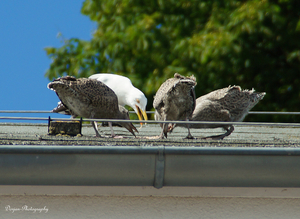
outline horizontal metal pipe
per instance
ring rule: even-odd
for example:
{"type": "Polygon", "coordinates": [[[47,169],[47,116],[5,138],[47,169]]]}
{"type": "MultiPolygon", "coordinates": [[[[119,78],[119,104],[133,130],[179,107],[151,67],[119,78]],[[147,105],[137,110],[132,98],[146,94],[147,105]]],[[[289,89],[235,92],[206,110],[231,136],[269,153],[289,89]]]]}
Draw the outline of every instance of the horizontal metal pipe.
{"type": "MultiPolygon", "coordinates": [[[[0,117],[0,121],[1,119],[12,120],[36,120],[47,121],[48,119],[48,118],[32,117],[0,117]]],[[[61,119],[64,120],[70,120],[68,119],[61,119]]]]}
{"type": "Polygon", "coordinates": [[[256,114],[267,115],[265,114],[270,115],[300,115],[300,112],[280,112],[272,111],[274,112],[270,111],[269,112],[267,111],[250,111],[247,113],[252,114],[256,114]]]}
{"type": "Polygon", "coordinates": [[[0,110],[0,113],[54,113],[54,112],[47,110],[49,111],[45,110],[0,110]]]}
{"type": "MultiPolygon", "coordinates": [[[[181,124],[195,124],[212,125],[216,124],[223,125],[237,125],[246,126],[244,125],[251,126],[269,126],[290,127],[300,127],[300,123],[280,123],[252,122],[229,122],[209,121],[169,121],[171,120],[166,121],[142,120],[128,120],[108,119],[82,119],[82,121],[86,121],[93,122],[91,121],[104,122],[117,122],[115,123],[121,122],[125,123],[123,122],[129,123],[127,122],[136,123],[146,123],[144,122],[151,124],[172,123],[181,124]]],[[[31,117],[0,117],[0,121],[1,119],[14,120],[35,120],[46,121],[50,118],[31,117]]],[[[68,121],[80,121],[80,119],[64,118],[51,118],[51,120],[68,121]]]]}
{"type": "MultiPolygon", "coordinates": [[[[300,115],[300,112],[285,112],[267,111],[250,111],[247,113],[252,114],[259,114],[276,115],[300,115]]],[[[44,110],[0,110],[0,113],[53,113],[55,112],[44,110]]],[[[154,111],[146,111],[147,114],[153,114],[156,112],[154,111]]],[[[135,111],[129,111],[129,113],[135,113],[135,111]]]]}
{"type": "Polygon", "coordinates": [[[185,147],[124,147],[68,146],[7,146],[0,146],[0,185],[83,185],[114,186],[154,186],[158,188],[165,186],[188,186],[253,187],[300,187],[300,148],[241,148],[185,147]]]}

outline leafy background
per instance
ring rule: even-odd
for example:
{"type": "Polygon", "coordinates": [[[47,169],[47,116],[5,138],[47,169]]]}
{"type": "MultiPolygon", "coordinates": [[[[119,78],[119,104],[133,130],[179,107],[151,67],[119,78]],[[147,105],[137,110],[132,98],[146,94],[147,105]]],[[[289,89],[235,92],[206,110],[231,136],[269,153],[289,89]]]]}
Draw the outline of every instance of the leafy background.
{"type": "MultiPolygon", "coordinates": [[[[95,73],[104,72],[115,73],[129,77],[135,86],[144,92],[148,99],[148,110],[152,109],[153,96],[161,84],[168,78],[173,77],[175,72],[185,75],[193,75],[197,78],[196,95],[200,96],[213,90],[233,85],[239,85],[243,88],[267,92],[265,98],[256,106],[254,110],[271,111],[299,111],[300,89],[300,0],[253,0],[249,1],[227,0],[151,0],[147,1],[133,0],[87,0],[82,4],[81,13],[89,18],[97,24],[90,41],[76,38],[61,38],[64,44],[60,47],[48,47],[44,49],[52,61],[45,75],[49,80],[64,75],[73,75],[77,77],[87,77],[95,73]]],[[[247,120],[294,122],[300,119],[294,116],[279,116],[261,115],[259,116],[248,116],[247,120]]]]}

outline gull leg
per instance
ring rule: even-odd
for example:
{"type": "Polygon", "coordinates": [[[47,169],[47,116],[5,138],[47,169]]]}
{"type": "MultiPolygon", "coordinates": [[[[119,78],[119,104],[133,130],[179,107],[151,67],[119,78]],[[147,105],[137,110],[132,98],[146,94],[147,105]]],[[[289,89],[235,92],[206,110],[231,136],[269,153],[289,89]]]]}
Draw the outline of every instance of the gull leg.
{"type": "MultiPolygon", "coordinates": [[[[187,124],[188,134],[185,138],[186,139],[196,139],[191,135],[190,130],[190,124],[187,124]]],[[[189,121],[189,119],[186,120],[189,121]]]]}
{"type": "Polygon", "coordinates": [[[184,138],[187,139],[196,139],[191,135],[189,127],[188,129],[188,135],[184,138]]]}
{"type": "MultiPolygon", "coordinates": [[[[162,130],[161,134],[156,138],[160,139],[164,139],[165,136],[167,139],[168,125],[170,125],[166,123],[162,123],[161,128],[162,126],[162,130]]],[[[166,117],[165,119],[162,121],[166,121],[166,117]]]]}
{"type": "Polygon", "coordinates": [[[109,126],[111,130],[111,137],[114,138],[116,136],[113,130],[112,126],[112,122],[108,122],[109,126]]]}
{"type": "Polygon", "coordinates": [[[97,123],[98,122],[95,121],[91,122],[94,129],[96,133],[96,137],[101,137],[101,136],[98,131],[97,123]]]}
{"type": "Polygon", "coordinates": [[[165,127],[168,127],[166,123],[165,122],[162,126],[162,131],[160,135],[155,137],[155,139],[164,139],[165,136],[167,139],[167,132],[165,133],[164,129],[165,131],[165,127]]]}
{"type": "Polygon", "coordinates": [[[164,135],[165,137],[163,130],[162,132],[158,137],[158,139],[164,139],[164,135]]]}
{"type": "Polygon", "coordinates": [[[119,136],[115,135],[115,134],[112,127],[112,122],[108,122],[109,126],[111,130],[111,137],[114,138],[123,138],[123,136],[119,136]]]}

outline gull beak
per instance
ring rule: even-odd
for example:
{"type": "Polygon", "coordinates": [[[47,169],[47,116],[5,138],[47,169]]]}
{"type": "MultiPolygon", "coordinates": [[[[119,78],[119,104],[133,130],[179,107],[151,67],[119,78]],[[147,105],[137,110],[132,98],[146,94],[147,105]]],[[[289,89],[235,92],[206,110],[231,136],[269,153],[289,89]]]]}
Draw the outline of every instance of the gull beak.
{"type": "MultiPolygon", "coordinates": [[[[146,122],[148,119],[146,112],[146,111],[141,110],[137,105],[135,105],[137,110],[137,113],[139,120],[143,120],[144,117],[144,119],[146,122]],[[143,118],[141,117],[143,116],[143,118]]],[[[143,123],[140,123],[141,125],[142,128],[143,123]]]]}

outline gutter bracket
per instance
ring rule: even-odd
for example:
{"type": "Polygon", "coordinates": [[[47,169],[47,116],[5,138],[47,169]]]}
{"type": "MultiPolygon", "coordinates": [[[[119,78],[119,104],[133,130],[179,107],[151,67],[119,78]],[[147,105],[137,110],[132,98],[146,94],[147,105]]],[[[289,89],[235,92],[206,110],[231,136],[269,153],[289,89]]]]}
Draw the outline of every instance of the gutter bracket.
{"type": "Polygon", "coordinates": [[[158,189],[163,187],[164,180],[164,176],[165,160],[165,156],[164,154],[165,150],[165,146],[159,146],[158,149],[158,153],[156,157],[155,168],[155,172],[154,187],[158,189]]]}

